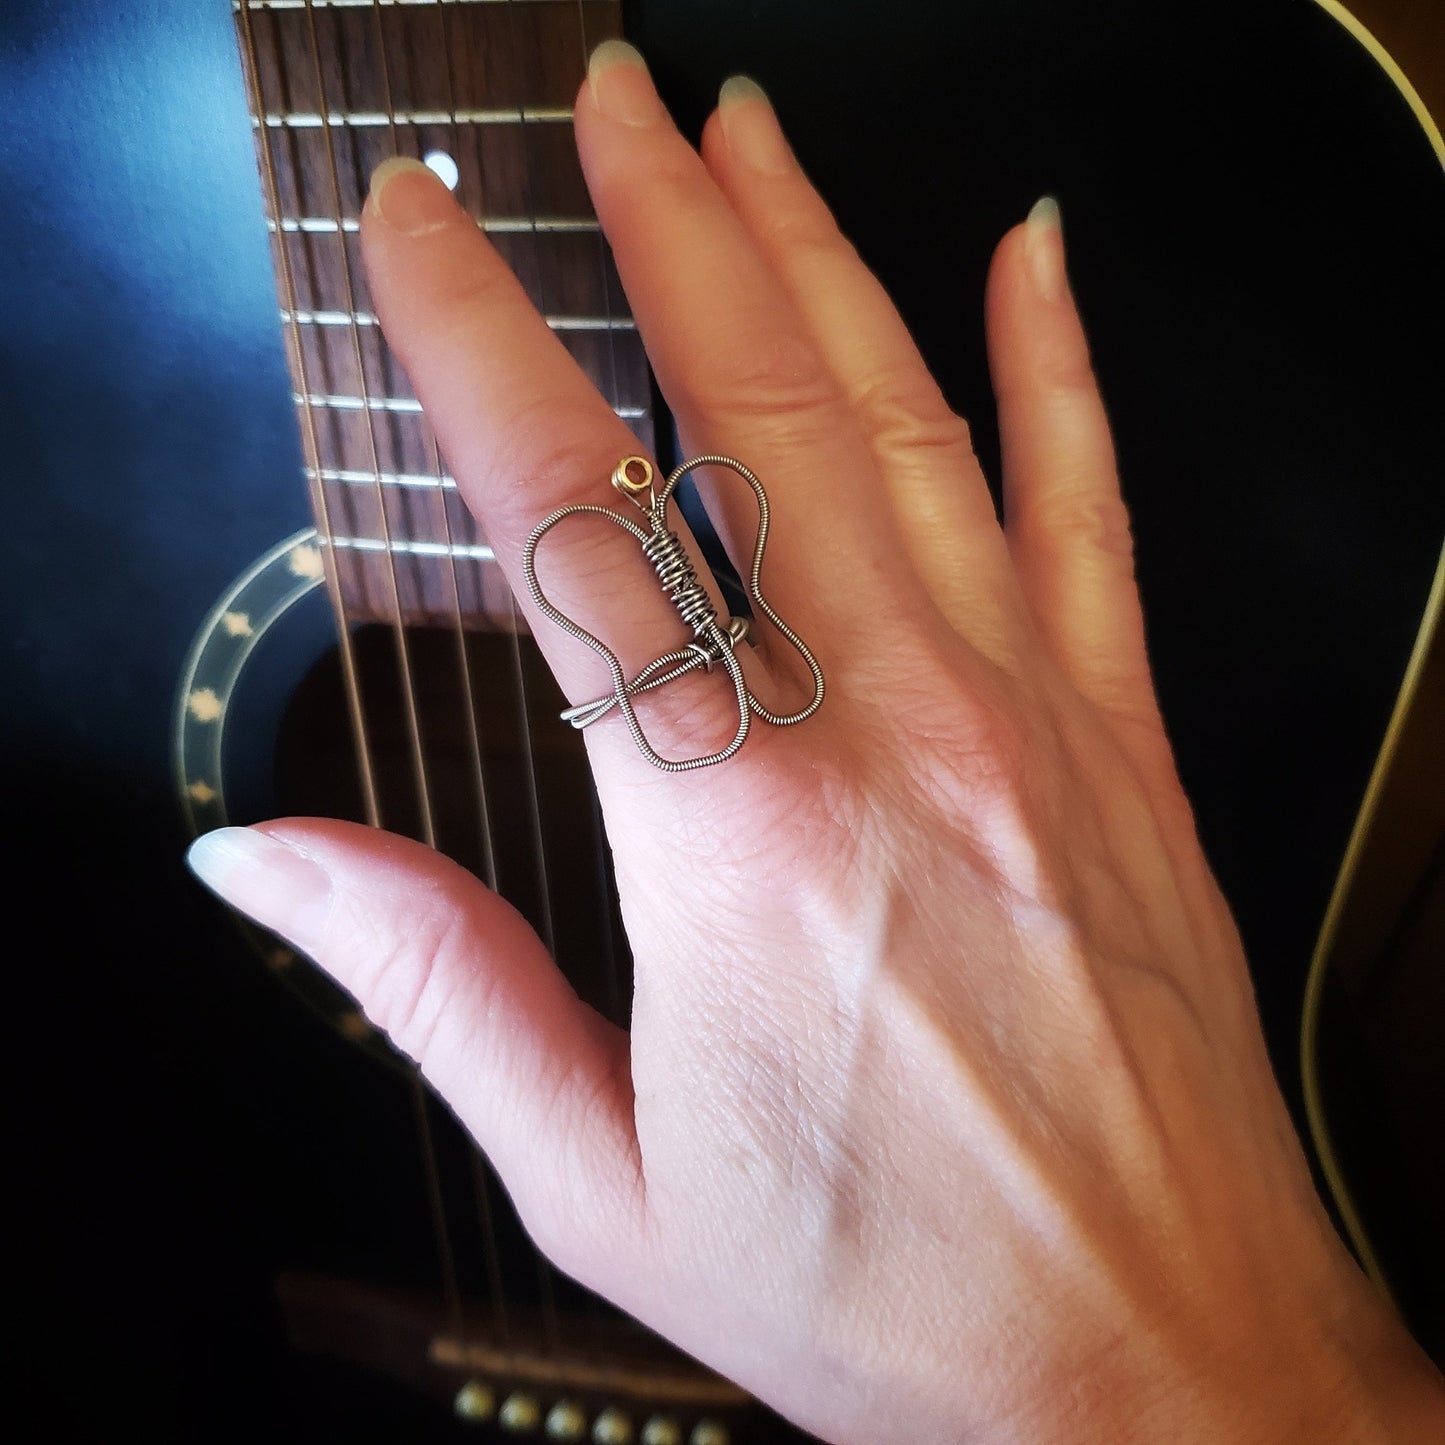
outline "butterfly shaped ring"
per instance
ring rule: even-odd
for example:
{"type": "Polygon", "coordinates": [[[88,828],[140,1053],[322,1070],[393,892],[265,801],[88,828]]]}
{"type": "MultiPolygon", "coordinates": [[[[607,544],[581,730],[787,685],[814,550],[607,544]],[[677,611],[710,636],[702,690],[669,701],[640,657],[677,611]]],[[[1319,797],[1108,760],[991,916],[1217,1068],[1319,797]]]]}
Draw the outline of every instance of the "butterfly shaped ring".
{"type": "Polygon", "coordinates": [[[761,480],[741,462],[721,455],[703,455],[680,464],[657,489],[651,464],[638,455],[624,458],[612,472],[612,486],[640,512],[645,525],[610,507],[585,502],[563,507],[546,516],[529,535],[523,554],[523,571],[533,603],[549,620],[596,651],[608,665],[614,684],[610,694],[565,710],[560,717],[581,730],[616,710],[622,715],[640,752],[657,768],[670,772],[692,771],[732,758],[746,741],[754,716],[774,726],[792,726],[814,715],[824,698],[824,676],[811,650],[768,603],[761,592],[761,571],[770,525],[770,504],[761,480]],[[745,617],[721,620],[678,535],[668,525],[668,505],[680,481],[696,468],[708,465],[727,467],[748,483],[758,501],[759,521],[747,583],[748,598],[756,616],[764,617],[795,648],[813,675],[812,700],[793,713],[776,713],[765,706],[749,691],[737,655],[737,647],[749,639],[751,624],[745,617]],[[604,642],[557,609],[546,596],[536,574],[536,552],[544,536],[563,519],[590,514],[622,528],[637,540],[663,591],[692,635],[691,640],[647,664],[630,681],[616,655],[604,642]],[[671,759],[658,755],[646,737],[633,707],[634,696],[663,686],[699,668],[710,671],[719,665],[727,672],[737,698],[738,726],[731,741],[716,751],[693,758],[671,759]]]}

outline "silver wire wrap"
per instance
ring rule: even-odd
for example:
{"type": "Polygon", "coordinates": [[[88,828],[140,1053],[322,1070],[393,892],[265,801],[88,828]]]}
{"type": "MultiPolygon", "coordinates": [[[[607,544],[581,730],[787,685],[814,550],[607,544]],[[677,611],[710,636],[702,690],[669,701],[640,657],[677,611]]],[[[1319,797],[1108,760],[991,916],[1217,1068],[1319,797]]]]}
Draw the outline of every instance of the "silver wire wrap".
{"type": "Polygon", "coordinates": [[[698,580],[684,547],[676,533],[666,529],[654,531],[643,546],[644,554],[654,567],[663,590],[678,611],[682,619],[697,635],[716,620],[717,615],[704,587],[698,580]]]}
{"type": "Polygon", "coordinates": [[[746,740],[754,715],[775,726],[791,726],[813,715],[823,703],[824,674],[810,649],[766,601],[761,592],[761,570],[770,524],[770,505],[761,481],[738,460],[718,455],[703,455],[683,463],[668,476],[661,489],[653,489],[653,468],[643,457],[625,457],[612,474],[612,485],[641,511],[649,526],[645,530],[625,514],[600,505],[579,503],[557,509],[541,521],[528,538],[523,555],[523,571],[532,600],[544,616],[603,656],[613,676],[611,693],[563,711],[561,718],[580,730],[619,709],[639,750],[658,768],[668,772],[690,771],[722,762],[736,754],[746,740]],[[811,672],[815,690],[809,703],[792,713],[775,713],[759,702],[747,687],[735,649],[750,636],[746,619],[731,618],[723,625],[678,535],[668,527],[667,506],[678,484],[691,471],[706,464],[727,467],[748,482],[759,504],[759,525],[746,584],[751,605],[797,650],[811,672]],[[622,528],[637,539],[665,594],[692,633],[692,641],[653,660],[628,681],[617,656],[599,639],[551,605],[536,575],[536,551],[541,540],[558,522],[575,515],[597,515],[622,528]],[[695,758],[664,758],[652,748],[635,713],[632,697],[665,685],[697,669],[711,670],[720,664],[728,674],[736,696],[739,720],[735,736],[723,749],[695,758]]]}

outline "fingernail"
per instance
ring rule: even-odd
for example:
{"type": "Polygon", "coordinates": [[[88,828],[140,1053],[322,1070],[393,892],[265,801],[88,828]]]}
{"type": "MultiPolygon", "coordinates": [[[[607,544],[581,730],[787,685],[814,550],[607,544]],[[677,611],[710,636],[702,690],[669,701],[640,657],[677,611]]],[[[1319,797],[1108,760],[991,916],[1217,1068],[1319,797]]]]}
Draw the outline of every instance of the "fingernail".
{"type": "Polygon", "coordinates": [[[1057,303],[1066,298],[1067,282],[1060,210],[1056,198],[1045,196],[1037,201],[1030,211],[1026,221],[1025,258],[1035,287],[1048,302],[1057,303]]]}
{"type": "Polygon", "coordinates": [[[332,888],[329,876],[318,864],[277,839],[251,828],[225,827],[203,835],[190,846],[185,861],[198,879],[228,904],[289,941],[302,952],[312,953],[321,941],[331,906],[332,888]]]}
{"type": "Polygon", "coordinates": [[[794,158],[766,93],[758,83],[744,75],[736,75],[724,81],[719,93],[719,118],[729,151],[744,164],[758,170],[775,174],[785,173],[794,166],[794,158]]]}
{"type": "Polygon", "coordinates": [[[601,113],[611,119],[633,126],[647,126],[663,119],[667,114],[654,87],[644,58],[636,48],[622,40],[612,39],[599,44],[589,58],[588,75],[594,104],[601,113]]]}
{"type": "Polygon", "coordinates": [[[419,161],[408,157],[395,157],[382,162],[371,175],[368,203],[373,210],[389,227],[406,236],[417,237],[439,230],[456,218],[457,206],[446,184],[428,167],[419,161]]]}

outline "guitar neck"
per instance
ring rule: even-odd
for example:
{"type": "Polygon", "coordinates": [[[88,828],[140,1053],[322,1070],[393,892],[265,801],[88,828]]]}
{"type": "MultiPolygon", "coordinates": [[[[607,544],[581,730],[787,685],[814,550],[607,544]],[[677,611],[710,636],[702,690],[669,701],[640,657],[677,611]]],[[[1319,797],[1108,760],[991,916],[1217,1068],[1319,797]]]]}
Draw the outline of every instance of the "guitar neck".
{"type": "Polygon", "coordinates": [[[510,597],[482,533],[463,504],[408,379],[386,347],[370,299],[359,249],[359,218],[371,170],[393,154],[423,159],[445,178],[509,264],[565,346],[648,448],[654,438],[645,357],[584,183],[571,139],[571,106],[592,46],[620,32],[620,0],[235,0],[234,4],[311,505],[343,623],[368,620],[513,625],[510,597]]]}

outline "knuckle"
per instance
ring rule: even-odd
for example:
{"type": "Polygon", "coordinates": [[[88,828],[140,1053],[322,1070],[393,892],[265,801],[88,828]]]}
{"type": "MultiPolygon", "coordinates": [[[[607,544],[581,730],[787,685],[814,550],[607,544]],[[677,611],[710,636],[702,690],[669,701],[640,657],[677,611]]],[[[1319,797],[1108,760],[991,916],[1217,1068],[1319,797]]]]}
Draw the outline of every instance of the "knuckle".
{"type": "Polygon", "coordinates": [[[1038,338],[1021,366],[1001,368],[993,379],[999,401],[1032,406],[1056,397],[1073,405],[1080,399],[1094,400],[1099,394],[1098,383],[1087,348],[1079,338],[1038,338]]]}
{"type": "Polygon", "coordinates": [[[952,760],[955,775],[965,786],[965,795],[974,806],[984,799],[999,801],[1018,797],[1027,768],[1029,750],[1017,719],[1007,709],[975,691],[971,691],[959,708],[960,725],[954,734],[952,760]]]}
{"type": "Polygon", "coordinates": [[[869,434],[879,448],[894,452],[936,452],[950,455],[961,452],[972,455],[972,436],[967,422],[950,408],[936,384],[924,373],[908,368],[894,368],[873,377],[855,391],[851,402],[864,418],[869,434]]]}
{"type": "Polygon", "coordinates": [[[667,215],[689,229],[693,223],[708,221],[712,188],[699,171],[696,153],[669,126],[659,131],[638,131],[635,137],[637,148],[624,158],[618,154],[605,163],[604,221],[618,213],[667,215]]]}
{"type": "Polygon", "coordinates": [[[431,284],[428,295],[427,320],[432,331],[432,341],[438,335],[466,346],[473,343],[479,330],[507,301],[507,297],[517,284],[513,274],[498,261],[494,264],[474,265],[447,273],[443,279],[431,284]]]}
{"type": "Polygon", "coordinates": [[[699,396],[707,398],[706,410],[728,416],[764,417],[821,414],[837,409],[840,399],[836,385],[815,349],[801,337],[760,325],[754,337],[741,333],[733,345],[718,350],[711,359],[699,396]]]}
{"type": "Polygon", "coordinates": [[[417,899],[414,911],[409,913],[403,927],[381,933],[369,928],[371,947],[376,950],[367,988],[367,1012],[373,1022],[386,1033],[393,1043],[424,1070],[437,1025],[448,1007],[450,986],[463,976],[468,941],[464,913],[445,890],[436,889],[417,899]]]}
{"type": "Polygon", "coordinates": [[[1046,348],[1041,352],[1039,368],[1041,379],[1046,386],[1055,391],[1091,395],[1097,392],[1098,386],[1088,350],[1084,345],[1061,343],[1046,348]]]}
{"type": "Polygon", "coordinates": [[[608,495],[597,491],[617,462],[619,442],[609,439],[605,422],[600,425],[596,407],[586,401],[539,393],[508,418],[505,428],[487,439],[486,453],[471,476],[489,499],[489,516],[519,530],[529,530],[544,514],[583,496],[608,495]]]}
{"type": "Polygon", "coordinates": [[[1119,495],[1091,490],[1064,492],[1047,500],[1025,524],[1025,537],[1038,532],[1046,532],[1051,546],[1074,552],[1094,553],[1115,559],[1124,564],[1132,564],[1134,549],[1132,530],[1128,512],[1119,495]]]}
{"type": "Polygon", "coordinates": [[[815,265],[859,264],[856,248],[842,235],[832,217],[813,196],[804,200],[774,205],[769,211],[766,226],[773,246],[786,256],[789,265],[805,271],[815,265]]]}
{"type": "Polygon", "coordinates": [[[911,782],[923,802],[968,837],[1006,825],[1022,805],[1027,779],[1040,760],[1029,735],[1013,686],[979,656],[960,660],[956,654],[942,654],[930,643],[897,650],[888,663],[888,675],[879,682],[887,688],[891,704],[891,727],[926,741],[915,756],[911,782]]]}

